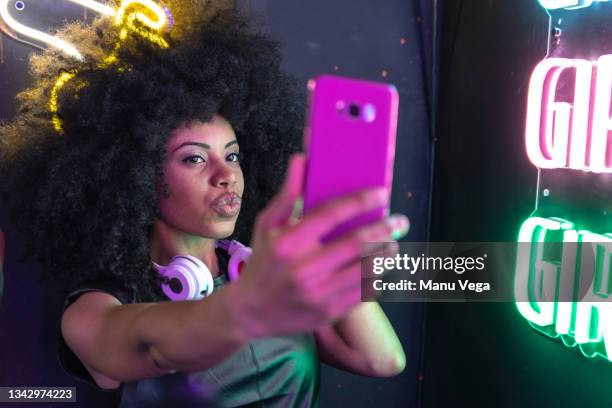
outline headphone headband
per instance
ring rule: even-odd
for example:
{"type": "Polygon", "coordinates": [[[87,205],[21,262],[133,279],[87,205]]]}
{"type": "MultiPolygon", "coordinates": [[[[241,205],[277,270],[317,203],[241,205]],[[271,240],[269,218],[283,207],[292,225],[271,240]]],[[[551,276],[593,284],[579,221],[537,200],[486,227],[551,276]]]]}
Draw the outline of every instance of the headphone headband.
{"type": "MultiPolygon", "coordinates": [[[[208,296],[213,293],[214,285],[212,274],[204,262],[197,258],[189,255],[178,255],[173,257],[167,266],[161,266],[153,261],[152,263],[162,279],[161,287],[165,295],[172,300],[197,300],[208,296]]],[[[250,248],[245,246],[238,241],[225,239],[215,241],[215,248],[221,247],[229,254],[228,273],[230,282],[235,281],[239,276],[241,269],[246,263],[252,252],[250,248]]]]}

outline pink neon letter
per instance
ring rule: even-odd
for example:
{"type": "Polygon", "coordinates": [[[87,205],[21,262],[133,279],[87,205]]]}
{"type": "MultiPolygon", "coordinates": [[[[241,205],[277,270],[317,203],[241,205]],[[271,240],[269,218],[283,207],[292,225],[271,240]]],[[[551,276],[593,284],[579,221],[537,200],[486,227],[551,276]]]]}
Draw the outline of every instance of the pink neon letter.
{"type": "Polygon", "coordinates": [[[531,78],[529,87],[526,128],[526,148],[528,156],[534,165],[540,168],[554,168],[565,167],[569,164],[573,168],[582,169],[586,168],[585,153],[588,123],[589,98],[592,70],[592,65],[589,61],[558,58],[551,58],[541,61],[535,68],[531,78]],[[575,68],[576,72],[575,89],[573,106],[566,102],[555,102],[556,90],[560,75],[566,68],[575,68]],[[571,151],[568,161],[568,145],[571,139],[571,151]]]}
{"type": "Polygon", "coordinates": [[[612,129],[612,121],[610,117],[610,110],[612,86],[612,55],[604,55],[599,58],[597,62],[597,76],[591,138],[590,159],[590,169],[595,172],[612,172],[612,144],[609,143],[610,137],[609,133],[612,129]]]}

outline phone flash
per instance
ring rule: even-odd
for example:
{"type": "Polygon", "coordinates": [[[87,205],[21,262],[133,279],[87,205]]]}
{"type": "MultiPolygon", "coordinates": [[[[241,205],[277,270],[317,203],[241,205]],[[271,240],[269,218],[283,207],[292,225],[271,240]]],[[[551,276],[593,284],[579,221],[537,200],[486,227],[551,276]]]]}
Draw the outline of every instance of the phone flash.
{"type": "Polygon", "coordinates": [[[364,119],[366,122],[370,123],[374,121],[376,116],[376,110],[373,104],[366,104],[364,107],[363,111],[364,119]]]}

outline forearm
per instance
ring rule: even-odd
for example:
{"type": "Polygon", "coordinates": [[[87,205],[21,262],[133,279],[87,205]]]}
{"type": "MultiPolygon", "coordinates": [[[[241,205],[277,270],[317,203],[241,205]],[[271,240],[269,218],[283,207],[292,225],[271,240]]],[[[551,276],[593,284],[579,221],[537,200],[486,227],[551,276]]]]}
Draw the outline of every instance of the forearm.
{"type": "Polygon", "coordinates": [[[384,376],[397,374],[402,371],[405,365],[405,355],[401,344],[390,322],[378,302],[363,302],[352,309],[341,319],[334,324],[334,328],[340,337],[353,352],[357,356],[368,364],[373,372],[384,376]]]}
{"type": "Polygon", "coordinates": [[[165,370],[175,370],[183,372],[193,372],[212,367],[237,350],[248,341],[236,323],[231,308],[232,289],[228,286],[214,295],[200,301],[168,302],[159,303],[143,311],[135,318],[128,337],[138,337],[155,364],[165,370]]]}

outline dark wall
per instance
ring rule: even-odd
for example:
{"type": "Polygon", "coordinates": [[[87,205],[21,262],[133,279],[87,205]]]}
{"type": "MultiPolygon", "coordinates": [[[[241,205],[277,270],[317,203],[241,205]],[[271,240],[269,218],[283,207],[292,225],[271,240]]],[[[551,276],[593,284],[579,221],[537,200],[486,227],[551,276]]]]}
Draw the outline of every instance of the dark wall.
{"type": "MultiPolygon", "coordinates": [[[[422,241],[427,240],[430,184],[431,153],[430,120],[433,25],[433,5],[428,1],[387,0],[383,2],[326,0],[301,1],[291,0],[246,0],[237,2],[241,9],[260,14],[263,29],[283,43],[285,68],[300,78],[305,87],[307,78],[326,73],[394,83],[400,94],[400,106],[392,205],[392,212],[403,212],[411,218],[412,228],[405,240],[422,241]]],[[[4,218],[0,223],[8,231],[5,297],[0,305],[0,329],[10,335],[0,337],[0,385],[78,385],[77,395],[81,406],[109,406],[108,398],[93,391],[64,374],[55,360],[55,349],[59,327],[59,307],[61,300],[53,296],[53,291],[36,283],[37,265],[17,262],[16,255],[22,243],[14,242],[9,219],[4,218]]],[[[385,308],[405,348],[408,360],[405,373],[392,379],[371,379],[350,374],[328,367],[323,368],[321,406],[384,407],[420,407],[420,384],[422,360],[423,306],[418,304],[384,304],[385,308]]],[[[0,118],[9,119],[14,113],[14,94],[31,82],[27,74],[27,54],[33,50],[26,46],[4,38],[4,63],[0,65],[0,118]]],[[[82,17],[82,8],[68,6],[48,15],[39,24],[82,17]]],[[[40,6],[50,6],[46,0],[40,6]]]]}
{"type": "MultiPolygon", "coordinates": [[[[522,221],[535,209],[537,170],[528,159],[524,145],[524,129],[528,84],[532,70],[546,54],[548,17],[536,0],[493,1],[488,0],[451,0],[444,3],[441,49],[439,111],[432,217],[432,241],[515,241],[522,221]]],[[[612,379],[612,364],[602,359],[587,359],[575,348],[571,349],[531,328],[512,303],[460,304],[428,304],[426,328],[426,369],[424,383],[424,407],[608,407],[612,405],[609,384],[612,379]]],[[[576,51],[592,60],[605,52],[588,42],[578,42],[576,51]]],[[[608,205],[612,196],[609,183],[599,185],[600,206],[608,205]]],[[[587,33],[591,28],[589,20],[584,20],[579,31],[587,33]]],[[[571,36],[574,30],[564,26],[564,35],[571,36]]],[[[551,189],[553,198],[565,187],[551,189]]],[[[581,195],[574,195],[573,203],[583,202],[581,195]]],[[[582,173],[567,173],[574,177],[587,177],[582,173]]],[[[602,43],[611,37],[599,36],[602,43]]],[[[591,13],[590,9],[573,13],[591,13]]],[[[612,15],[608,14],[608,27],[612,15]]]]}

